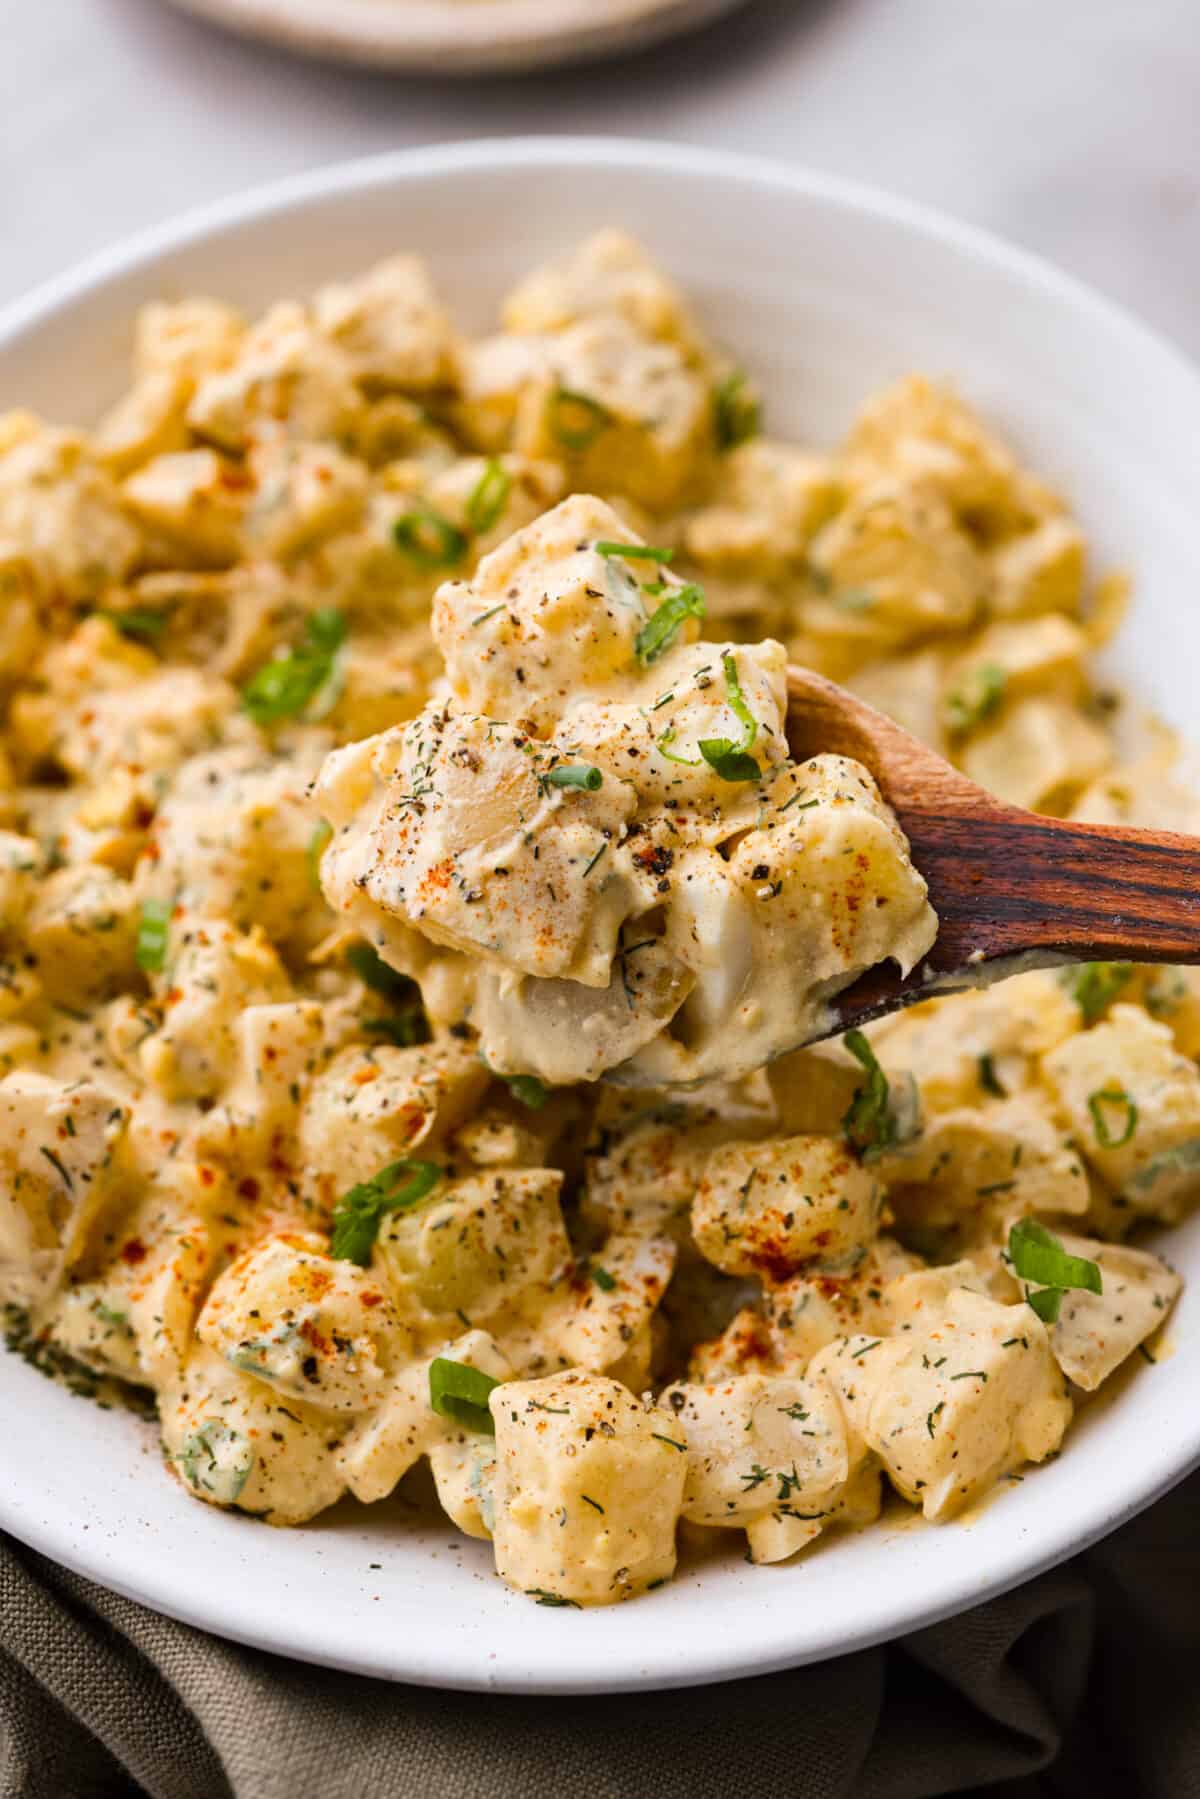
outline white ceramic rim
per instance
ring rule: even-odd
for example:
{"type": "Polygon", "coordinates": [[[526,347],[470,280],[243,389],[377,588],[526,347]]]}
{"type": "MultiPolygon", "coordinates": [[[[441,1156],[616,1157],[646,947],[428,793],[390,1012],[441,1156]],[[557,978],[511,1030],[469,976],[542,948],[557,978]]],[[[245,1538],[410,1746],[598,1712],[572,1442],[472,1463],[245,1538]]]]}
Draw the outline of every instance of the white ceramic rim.
{"type": "Polygon", "coordinates": [[[624,54],[697,29],[745,0],[608,0],[598,15],[596,0],[504,0],[504,5],[456,3],[451,0],[404,0],[390,7],[385,0],[171,0],[180,9],[239,34],[309,56],[399,72],[462,74],[513,73],[624,54]]]}
{"type": "MultiPolygon", "coordinates": [[[[74,1571],[183,1622],[286,1657],[416,1684],[513,1693],[585,1694],[698,1685],[771,1672],[868,1648],[994,1598],[1090,1546],[1155,1501],[1200,1464],[1200,1430],[1185,1431],[1177,1417],[1171,1433],[1163,1420],[1163,1451],[1142,1467],[1126,1465],[1115,1471],[1113,1488],[1086,1491],[1081,1505],[1038,1525],[1036,1550],[1027,1543],[1028,1527],[1012,1529],[987,1565],[940,1585],[925,1605],[915,1604],[903,1581],[873,1592],[862,1619],[834,1628],[818,1650],[787,1645],[786,1632],[774,1624],[758,1651],[740,1644],[734,1660],[723,1639],[679,1636],[679,1667],[658,1656],[652,1668],[614,1671],[612,1652],[596,1654],[585,1631],[573,1634],[577,1613],[535,1613],[544,1641],[527,1666],[500,1674],[477,1666],[450,1668],[444,1655],[413,1642],[401,1670],[347,1637],[331,1643],[319,1618],[299,1629],[293,1612],[284,1628],[247,1594],[224,1594],[222,1603],[185,1602],[140,1586],[133,1553],[123,1565],[79,1546],[64,1551],[64,1533],[0,1487],[0,1528],[74,1571]]],[[[720,177],[791,192],[908,228],[1088,317],[1108,337],[1115,353],[1158,362],[1161,374],[1191,393],[1200,420],[1200,373],[1174,346],[1096,292],[1024,251],[921,206],[847,181],[744,155],[634,140],[555,137],[480,141],[399,152],[303,174],[191,211],[176,221],[147,230],[45,283],[0,312],[0,347],[114,282],[213,233],[313,201],[475,169],[613,168],[720,177]]]]}

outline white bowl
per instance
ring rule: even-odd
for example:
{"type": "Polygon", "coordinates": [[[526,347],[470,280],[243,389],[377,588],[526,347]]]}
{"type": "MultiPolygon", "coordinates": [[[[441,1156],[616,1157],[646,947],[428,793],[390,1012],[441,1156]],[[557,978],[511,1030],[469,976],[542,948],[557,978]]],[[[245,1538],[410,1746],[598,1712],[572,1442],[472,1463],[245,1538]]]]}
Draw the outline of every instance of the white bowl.
{"type": "MultiPolygon", "coordinates": [[[[392,156],[294,180],[155,231],[53,283],[0,317],[0,401],[86,422],[123,386],[133,310],[147,298],[209,291],[253,308],[357,268],[402,245],[423,251],[466,326],[487,325],[506,286],[536,261],[610,221],[634,231],[696,299],[709,326],[762,377],[774,427],[819,442],[835,438],[870,391],[911,368],[951,375],[1010,440],[1073,499],[1104,564],[1136,570],[1138,600],[1118,655],[1123,676],[1187,729],[1200,653],[1195,522],[1200,513],[1200,377],[1177,353],[1099,298],[1022,253],[907,205],[805,173],[690,148],[558,139],[483,143],[392,156]]],[[[495,1580],[487,1547],[408,1520],[399,1501],[365,1511],[346,1504],[312,1526],[287,1533],[195,1504],[160,1469],[153,1430],[74,1398],[0,1352],[0,1526],[57,1560],[158,1610],[274,1652],[409,1682],[510,1691],[591,1692],[716,1681],[830,1657],[909,1631],[989,1598],[1078,1551],[1143,1508],[1200,1462],[1200,1218],[1163,1239],[1190,1283],[1170,1328],[1175,1352],[1081,1416],[1060,1458],[1000,1492],[971,1521],[937,1528],[896,1524],[824,1542],[790,1566],[752,1569],[736,1548],[637,1603],[589,1612],[537,1609],[495,1580]]]]}
{"type": "Polygon", "coordinates": [[[172,0],[173,4],[246,37],[260,39],[310,57],[380,70],[458,76],[521,72],[627,54],[690,31],[732,9],[743,0],[459,0],[457,0],[172,0]]]}

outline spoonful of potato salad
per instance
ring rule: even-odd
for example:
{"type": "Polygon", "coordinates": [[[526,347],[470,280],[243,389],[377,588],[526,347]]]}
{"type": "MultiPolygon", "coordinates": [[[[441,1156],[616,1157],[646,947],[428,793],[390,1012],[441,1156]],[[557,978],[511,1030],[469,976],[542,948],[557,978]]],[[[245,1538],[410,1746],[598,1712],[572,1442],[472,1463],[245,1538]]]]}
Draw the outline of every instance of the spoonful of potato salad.
{"type": "Polygon", "coordinates": [[[1101,956],[1177,962],[1200,959],[1200,843],[1062,823],[1001,806],[902,730],[832,683],[789,667],[781,644],[699,641],[704,592],[671,573],[672,552],[638,541],[607,503],[576,494],[484,556],[472,580],[446,582],[434,600],[433,631],[446,665],[446,685],[414,720],[331,753],[317,783],[317,802],[332,831],[319,868],[323,892],[350,931],[366,937],[386,963],[417,981],[435,1029],[468,1022],[491,1069],[559,1085],[602,1078],[654,1087],[743,1076],[786,1052],[928,995],[930,982],[963,986],[1012,969],[1016,960],[1066,961],[1101,956]],[[1153,913],[1128,905],[1130,891],[1150,887],[1153,913]],[[1126,868],[1100,882],[1102,851],[1126,868]]]}

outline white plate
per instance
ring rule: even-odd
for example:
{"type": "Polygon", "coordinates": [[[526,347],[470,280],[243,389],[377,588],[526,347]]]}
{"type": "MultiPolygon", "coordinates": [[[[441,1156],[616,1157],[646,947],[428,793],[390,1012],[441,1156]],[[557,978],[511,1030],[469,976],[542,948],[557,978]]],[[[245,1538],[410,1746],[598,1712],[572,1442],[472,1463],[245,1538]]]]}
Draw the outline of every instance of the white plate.
{"type": "Polygon", "coordinates": [[[258,38],[313,57],[378,69],[451,75],[519,72],[623,54],[689,31],[742,4],[744,0],[172,0],[175,5],[246,36],[258,38]]]}
{"type": "MultiPolygon", "coordinates": [[[[485,326],[508,282],[598,225],[619,221],[641,237],[698,302],[708,323],[763,378],[772,425],[818,442],[833,439],[870,391],[910,368],[952,374],[995,424],[1075,500],[1104,563],[1137,570],[1138,600],[1119,652],[1121,672],[1185,728],[1192,723],[1200,637],[1195,519],[1200,515],[1200,376],[1173,351],[1102,300],[1019,252],[911,207],[816,176],[686,148],[556,139],[486,143],[398,155],[302,178],[188,218],[84,267],[0,316],[0,399],[73,421],[93,415],[122,388],[135,306],[151,297],[213,292],[252,308],[355,269],[400,246],[423,250],[467,327],[485,326]]],[[[1200,1219],[1164,1239],[1190,1283],[1171,1327],[1176,1352],[1154,1369],[1137,1362],[1130,1390],[1081,1417],[1059,1459],[1000,1492],[971,1522],[934,1529],[889,1526],[824,1543],[788,1567],[752,1569],[737,1550],[636,1603],[593,1612],[539,1610],[494,1579],[487,1547],[411,1522],[400,1505],[338,1512],[300,1531],[278,1531],[190,1502],[160,1468],[152,1430],[67,1395],[0,1352],[0,1525],[59,1561],[157,1609],[275,1652],[405,1681],[512,1691],[589,1692],[716,1681],[832,1656],[908,1631],[988,1598],[1075,1552],[1140,1510],[1200,1460],[1200,1219]]]]}

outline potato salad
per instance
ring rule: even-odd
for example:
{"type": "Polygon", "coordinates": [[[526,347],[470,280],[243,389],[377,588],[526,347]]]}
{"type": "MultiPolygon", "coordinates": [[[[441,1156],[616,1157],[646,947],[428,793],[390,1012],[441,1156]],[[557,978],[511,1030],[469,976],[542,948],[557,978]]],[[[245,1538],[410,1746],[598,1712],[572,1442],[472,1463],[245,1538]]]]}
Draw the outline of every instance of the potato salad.
{"type": "Polygon", "coordinates": [[[835,449],[768,436],[757,388],[638,245],[611,229],[532,273],[507,296],[494,334],[466,337],[420,259],[404,254],[250,319],[213,297],[158,301],[136,317],[129,391],[89,430],[0,413],[0,1298],[9,1346],[85,1394],[139,1393],[157,1415],[165,1470],[189,1496],[280,1526],[304,1524],[346,1496],[369,1505],[424,1477],[458,1530],[491,1543],[499,1576],[544,1607],[613,1603],[661,1586],[687,1543],[721,1534],[761,1564],[878,1520],[887,1495],[942,1521],[1061,1448],[1074,1411],[1140,1348],[1148,1362],[1180,1285],[1145,1233],[1182,1217],[1200,1192],[1200,976],[1099,963],[943,998],[805,1050],[831,996],[878,962],[919,963],[938,926],[901,831],[863,768],[830,753],[794,760],[785,728],[789,660],[843,680],[1003,798],[1056,815],[1194,829],[1200,813],[1171,770],[1174,744],[1099,680],[1091,660],[1121,615],[1123,582],[1094,576],[1071,513],[947,384],[913,375],[874,397],[835,449]]]}

